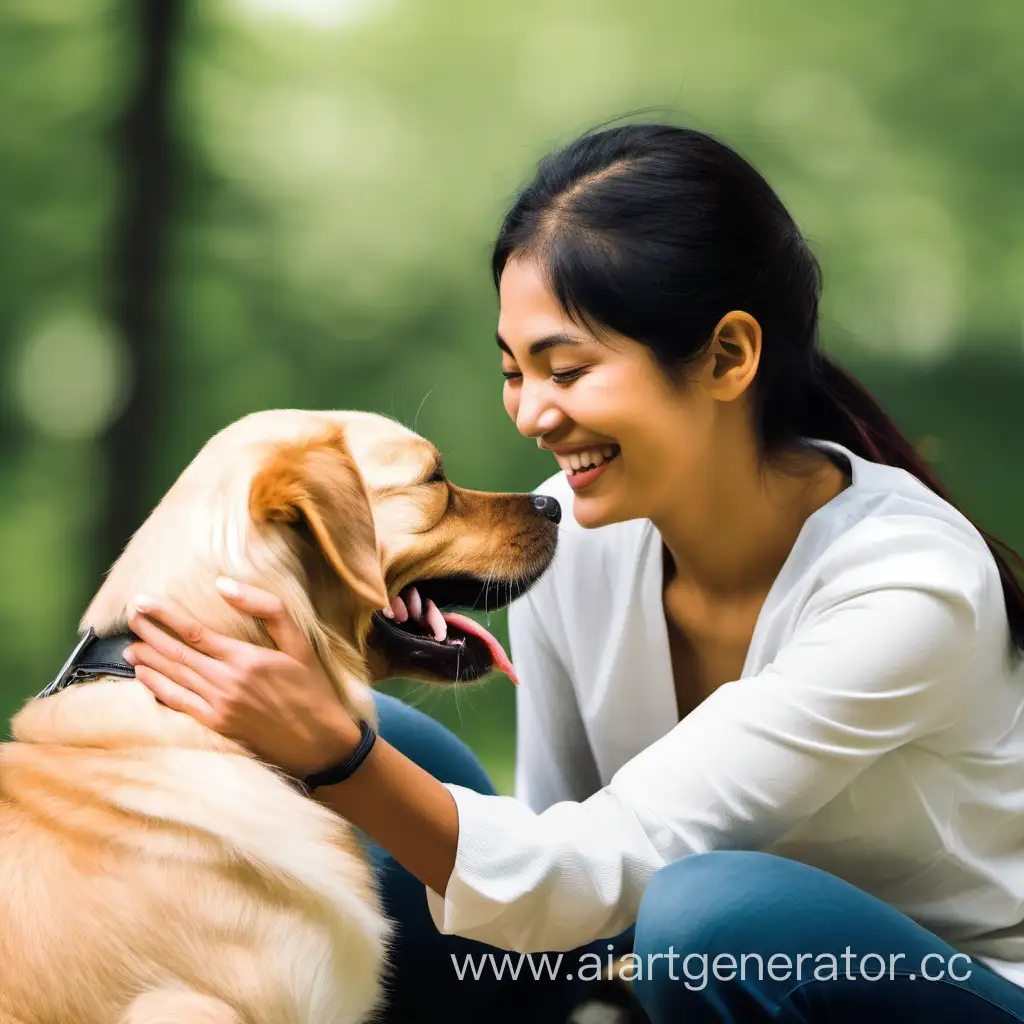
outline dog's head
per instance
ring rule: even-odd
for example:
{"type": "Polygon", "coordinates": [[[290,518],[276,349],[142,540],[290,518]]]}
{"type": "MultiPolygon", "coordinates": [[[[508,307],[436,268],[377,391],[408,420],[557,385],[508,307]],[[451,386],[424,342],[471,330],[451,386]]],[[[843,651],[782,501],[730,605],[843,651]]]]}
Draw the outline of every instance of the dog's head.
{"type": "Polygon", "coordinates": [[[281,598],[335,680],[345,703],[362,714],[366,700],[351,683],[401,676],[439,682],[472,681],[505,664],[499,644],[481,626],[453,609],[496,609],[525,591],[549,565],[555,550],[557,516],[530,495],[475,492],[458,487],[445,476],[438,451],[429,442],[390,419],[366,413],[275,410],[252,414],[224,429],[207,443],[131,540],[88,609],[81,623],[105,635],[125,628],[132,598],[138,593],[167,594],[217,631],[268,646],[271,642],[262,624],[237,613],[216,594],[214,579],[223,574],[272,591],[281,598]],[[447,638],[437,641],[429,629],[410,619],[402,624],[379,613],[393,597],[411,585],[444,612],[447,638]]]}

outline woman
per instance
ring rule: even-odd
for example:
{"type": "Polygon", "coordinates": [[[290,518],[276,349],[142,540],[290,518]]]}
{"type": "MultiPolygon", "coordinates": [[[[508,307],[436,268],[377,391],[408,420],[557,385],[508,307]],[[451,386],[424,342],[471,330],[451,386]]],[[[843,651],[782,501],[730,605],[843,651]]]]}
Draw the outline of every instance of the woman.
{"type": "MultiPolygon", "coordinates": [[[[765,181],[733,151],[695,130],[637,124],[587,135],[546,159],[505,220],[494,252],[506,408],[520,432],[554,454],[562,471],[542,488],[571,507],[554,567],[509,615],[519,677],[517,799],[496,796],[484,777],[458,767],[444,785],[432,776],[467,762],[440,728],[382,699],[381,738],[350,777],[315,794],[379,843],[390,910],[404,922],[423,914],[421,881],[441,943],[455,936],[517,951],[607,949],[609,935],[634,946],[626,971],[651,1021],[860,1021],[873,1012],[905,1020],[1024,1021],[1024,669],[1024,595],[1002,553],[949,503],[930,471],[868,393],[816,347],[820,270],[789,215],[765,181]]],[[[239,609],[266,619],[287,667],[249,669],[242,692],[224,698],[222,680],[245,665],[270,666],[267,655],[218,642],[179,610],[140,603],[132,651],[140,678],[164,702],[229,732],[266,758],[302,776],[345,758],[360,744],[357,725],[340,713],[312,656],[272,595],[226,582],[224,594],[239,609]],[[183,670],[153,619],[197,640],[183,670]]],[[[450,1016],[459,995],[436,996],[437,976],[422,989],[450,1016]]],[[[409,991],[402,973],[414,957],[399,951],[399,989],[409,991]]]]}

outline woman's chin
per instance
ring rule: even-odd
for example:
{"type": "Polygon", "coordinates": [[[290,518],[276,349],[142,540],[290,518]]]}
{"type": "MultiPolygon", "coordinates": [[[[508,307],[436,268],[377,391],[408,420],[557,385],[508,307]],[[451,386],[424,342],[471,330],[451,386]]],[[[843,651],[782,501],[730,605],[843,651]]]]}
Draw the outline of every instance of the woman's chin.
{"type": "Polygon", "coordinates": [[[595,496],[587,496],[581,493],[574,496],[573,508],[572,513],[577,524],[585,529],[592,529],[623,521],[633,517],[623,508],[621,501],[617,503],[611,495],[595,496]]]}

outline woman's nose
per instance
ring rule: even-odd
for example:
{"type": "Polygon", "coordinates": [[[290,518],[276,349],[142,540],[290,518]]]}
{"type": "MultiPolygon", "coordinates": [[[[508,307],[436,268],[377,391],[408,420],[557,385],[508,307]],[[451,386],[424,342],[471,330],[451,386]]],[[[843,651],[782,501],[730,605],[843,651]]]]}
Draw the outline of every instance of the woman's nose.
{"type": "Polygon", "coordinates": [[[556,407],[535,401],[531,402],[523,400],[520,404],[516,418],[516,426],[520,433],[528,437],[539,437],[553,430],[559,426],[563,418],[561,413],[556,407]]]}

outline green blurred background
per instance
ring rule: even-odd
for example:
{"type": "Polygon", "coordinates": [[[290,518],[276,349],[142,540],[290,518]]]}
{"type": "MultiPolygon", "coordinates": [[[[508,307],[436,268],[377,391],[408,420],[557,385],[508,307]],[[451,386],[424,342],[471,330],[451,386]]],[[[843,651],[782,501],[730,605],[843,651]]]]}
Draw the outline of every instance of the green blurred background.
{"type": "MultiPolygon", "coordinates": [[[[1023,5],[1017,0],[943,6],[926,0],[633,0],[521,0],[514,4],[435,0],[7,0],[0,8],[0,74],[6,110],[0,121],[0,359],[4,415],[0,462],[0,711],[6,716],[51,678],[69,649],[81,611],[127,538],[211,433],[252,409],[283,406],[365,408],[395,416],[436,441],[456,482],[481,489],[530,490],[555,466],[516,432],[502,410],[488,249],[504,208],[542,153],[597,122],[636,111],[701,127],[732,143],[766,173],[812,241],[825,269],[824,337],[829,350],[862,376],[935,466],[969,516],[1013,545],[1024,547],[1024,187],[1023,5]]],[[[449,724],[478,751],[503,791],[510,791],[514,728],[512,688],[503,678],[455,693],[391,684],[449,724]]]]}

